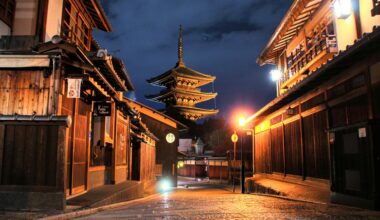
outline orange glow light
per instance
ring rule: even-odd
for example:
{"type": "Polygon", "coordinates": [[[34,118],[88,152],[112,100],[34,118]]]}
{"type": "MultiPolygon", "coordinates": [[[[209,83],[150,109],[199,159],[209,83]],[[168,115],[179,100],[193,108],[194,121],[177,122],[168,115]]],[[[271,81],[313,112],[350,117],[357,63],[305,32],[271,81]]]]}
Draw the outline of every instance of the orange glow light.
{"type": "Polygon", "coordinates": [[[239,126],[242,127],[246,124],[246,119],[244,117],[240,117],[239,120],[239,126]]]}
{"type": "Polygon", "coordinates": [[[243,106],[239,105],[241,106],[235,108],[231,113],[229,119],[230,117],[230,126],[231,124],[234,128],[235,129],[242,128],[246,126],[248,126],[248,122],[250,122],[248,116],[252,115],[253,111],[251,107],[247,106],[243,106]]]}

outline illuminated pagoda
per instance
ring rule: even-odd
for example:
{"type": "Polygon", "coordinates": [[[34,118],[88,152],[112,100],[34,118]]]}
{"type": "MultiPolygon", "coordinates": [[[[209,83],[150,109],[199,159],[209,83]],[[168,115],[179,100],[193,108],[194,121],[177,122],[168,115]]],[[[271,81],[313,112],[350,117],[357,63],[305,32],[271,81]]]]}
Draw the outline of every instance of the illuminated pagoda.
{"type": "Polygon", "coordinates": [[[186,66],[183,60],[183,47],[182,26],[180,26],[178,45],[178,61],[175,67],[156,77],[147,80],[148,83],[156,86],[165,87],[159,94],[146,96],[147,99],[157,102],[164,103],[166,104],[165,112],[170,115],[175,116],[181,116],[189,120],[195,121],[202,118],[214,115],[218,113],[218,109],[205,109],[196,107],[196,104],[207,101],[216,97],[218,93],[212,93],[202,92],[199,87],[212,83],[216,78],[215,76],[207,75],[191,69],[186,66]]]}

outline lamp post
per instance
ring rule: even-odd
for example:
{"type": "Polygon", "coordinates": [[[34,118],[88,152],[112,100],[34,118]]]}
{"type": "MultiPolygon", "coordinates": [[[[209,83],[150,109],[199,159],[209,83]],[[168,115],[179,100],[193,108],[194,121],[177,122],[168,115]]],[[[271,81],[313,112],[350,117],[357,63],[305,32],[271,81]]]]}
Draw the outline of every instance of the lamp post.
{"type": "Polygon", "coordinates": [[[244,132],[242,129],[241,134],[241,193],[244,194],[245,192],[245,168],[244,151],[244,132]]]}
{"type": "Polygon", "coordinates": [[[241,193],[244,194],[245,192],[245,168],[244,151],[244,130],[243,128],[246,123],[246,119],[242,117],[239,119],[239,123],[241,138],[241,170],[240,174],[241,188],[241,193]]]}

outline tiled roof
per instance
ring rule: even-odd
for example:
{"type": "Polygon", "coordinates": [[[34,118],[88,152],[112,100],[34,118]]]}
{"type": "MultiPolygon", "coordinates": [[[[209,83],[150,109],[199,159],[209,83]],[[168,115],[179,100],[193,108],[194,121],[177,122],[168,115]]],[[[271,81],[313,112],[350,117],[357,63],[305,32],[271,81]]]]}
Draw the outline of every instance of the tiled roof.
{"type": "Polygon", "coordinates": [[[213,81],[216,77],[214,76],[201,73],[185,66],[177,66],[173,68],[160,75],[147,80],[148,83],[156,84],[160,84],[157,82],[167,77],[168,77],[176,75],[180,75],[186,77],[190,77],[201,78],[207,80],[213,81]]]}

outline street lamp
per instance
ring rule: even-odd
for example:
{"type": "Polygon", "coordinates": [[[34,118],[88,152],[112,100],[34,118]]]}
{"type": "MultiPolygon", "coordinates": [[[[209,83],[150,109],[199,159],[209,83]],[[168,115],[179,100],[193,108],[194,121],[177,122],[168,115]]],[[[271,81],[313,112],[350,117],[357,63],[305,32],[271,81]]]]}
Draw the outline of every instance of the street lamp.
{"type": "Polygon", "coordinates": [[[277,69],[274,69],[270,71],[270,74],[272,81],[276,82],[276,89],[277,95],[278,97],[280,93],[279,89],[280,90],[279,86],[279,82],[281,79],[282,75],[281,71],[277,69]]]}
{"type": "Polygon", "coordinates": [[[244,138],[243,127],[244,127],[246,123],[246,119],[242,117],[240,117],[239,120],[239,126],[241,130],[241,173],[240,171],[241,179],[241,193],[244,194],[245,192],[245,165],[243,149],[244,149],[244,138]]]}
{"type": "Polygon", "coordinates": [[[352,10],[352,5],[351,0],[335,0],[332,5],[333,5],[334,11],[336,18],[340,19],[344,19],[348,18],[351,14],[352,10]]]}

